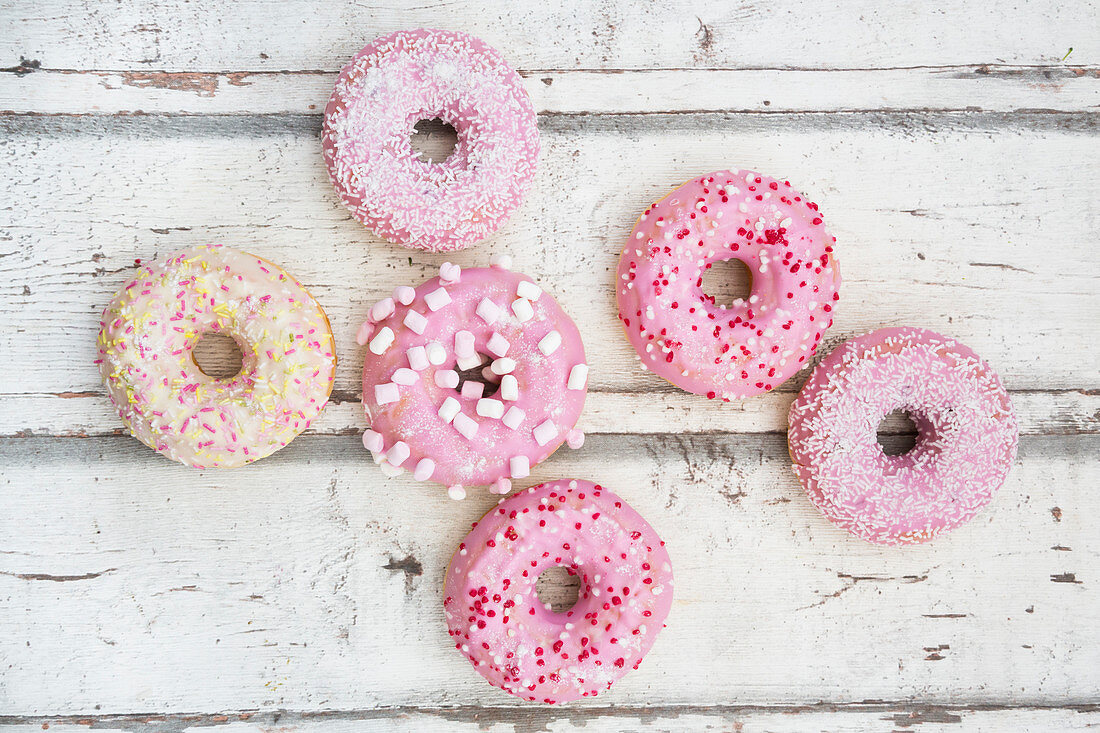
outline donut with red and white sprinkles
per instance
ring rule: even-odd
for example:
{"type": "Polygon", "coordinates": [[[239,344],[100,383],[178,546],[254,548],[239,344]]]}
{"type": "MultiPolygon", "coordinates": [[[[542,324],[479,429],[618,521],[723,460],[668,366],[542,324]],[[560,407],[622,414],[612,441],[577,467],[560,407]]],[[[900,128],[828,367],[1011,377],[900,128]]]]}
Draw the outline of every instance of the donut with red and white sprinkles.
{"type": "Polygon", "coordinates": [[[511,489],[511,480],[528,477],[531,467],[549,457],[563,442],[579,449],[585,436],[575,428],[587,393],[588,365],[578,329],[553,297],[527,277],[507,270],[509,260],[504,256],[493,267],[464,269],[445,262],[438,276],[415,288],[403,286],[373,306],[357,337],[360,344],[368,346],[363,370],[363,402],[371,425],[362,440],[389,476],[409,469],[417,480],[430,480],[447,486],[451,498],[462,499],[468,486],[490,485],[490,491],[503,494],[511,489]],[[460,373],[480,369],[482,378],[461,380],[460,373]]]}
{"type": "Polygon", "coordinates": [[[336,360],[331,330],[325,312],[297,280],[268,261],[224,246],[196,246],[144,267],[107,305],[100,326],[98,363],[110,398],[133,436],[171,459],[193,467],[237,467],[264,457],[280,449],[309,426],[325,406],[332,387],[336,360]],[[222,333],[235,339],[243,355],[241,372],[222,380],[206,375],[193,359],[193,349],[204,333],[222,333]]]}
{"type": "Polygon", "coordinates": [[[672,564],[662,542],[651,526],[619,497],[590,481],[560,480],[538,485],[504,500],[477,523],[453,555],[446,577],[444,608],[450,633],[457,648],[490,683],[520,698],[551,704],[571,701],[603,692],[631,669],[636,669],[652,646],[670,610],[673,592],[672,564]],[[575,606],[558,614],[537,598],[536,582],[542,572],[562,566],[582,581],[575,606]]]}
{"type": "Polygon", "coordinates": [[[969,348],[948,337],[918,328],[885,328],[848,341],[833,351],[817,366],[790,409],[788,441],[795,471],[811,500],[832,522],[867,541],[883,544],[919,543],[966,523],[989,502],[1005,480],[1017,452],[1018,432],[1016,417],[1008,395],[995,372],[969,348]],[[885,455],[876,438],[876,429],[883,417],[898,408],[907,412],[919,431],[915,446],[903,455],[885,455]]]}
{"type": "Polygon", "coordinates": [[[540,149],[535,113],[521,79],[496,50],[474,37],[458,32],[421,29],[397,32],[378,39],[360,51],[341,72],[325,111],[322,136],[324,158],[336,191],[356,218],[380,236],[403,246],[439,252],[459,250],[495,231],[521,202],[533,178],[540,149]],[[417,121],[438,118],[452,126],[458,135],[454,151],[444,162],[422,161],[411,147],[410,136],[417,121]]]}
{"type": "Polygon", "coordinates": [[[818,207],[782,181],[749,171],[719,171],[687,182],[642,213],[621,255],[616,289],[620,320],[644,367],[686,391],[726,400],[768,392],[794,374],[814,353],[824,331],[831,325],[841,279],[832,248],[836,240],[825,231],[818,207]],[[731,259],[741,260],[752,274],[752,294],[725,307],[702,291],[702,274],[715,263],[731,259]]]}

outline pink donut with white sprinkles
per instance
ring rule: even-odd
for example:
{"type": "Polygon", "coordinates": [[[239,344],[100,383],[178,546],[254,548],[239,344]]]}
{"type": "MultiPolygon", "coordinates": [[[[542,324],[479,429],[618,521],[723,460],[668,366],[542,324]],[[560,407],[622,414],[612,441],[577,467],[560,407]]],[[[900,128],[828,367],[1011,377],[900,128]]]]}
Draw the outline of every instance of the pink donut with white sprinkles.
{"type": "Polygon", "coordinates": [[[817,366],[790,409],[788,441],[795,471],[811,500],[833,523],[872,543],[889,544],[921,543],[967,522],[991,500],[1004,481],[1017,453],[1018,431],[1016,418],[1008,395],[995,372],[969,348],[945,336],[917,328],[885,328],[850,340],[835,349],[817,366]],[[886,455],[877,441],[876,430],[883,417],[898,408],[907,412],[918,429],[917,443],[903,455],[886,455]]]}
{"type": "Polygon", "coordinates": [[[672,606],[673,582],[670,558],[655,530],[619,497],[590,481],[560,480],[538,485],[504,500],[477,523],[453,555],[446,577],[444,611],[457,648],[490,683],[520,698],[551,704],[597,695],[639,664],[652,646],[672,606]],[[539,600],[535,584],[541,572],[562,566],[582,581],[576,604],[560,614],[539,600]]]}
{"type": "Polygon", "coordinates": [[[363,376],[363,401],[370,425],[362,440],[389,476],[409,469],[417,480],[430,480],[447,486],[451,498],[462,499],[468,486],[489,485],[492,492],[504,494],[511,489],[511,480],[528,477],[531,467],[546,459],[564,442],[579,449],[585,436],[575,428],[587,393],[588,366],[578,329],[554,299],[527,277],[507,270],[508,258],[496,258],[494,267],[464,269],[445,262],[438,276],[415,288],[403,286],[373,306],[357,337],[367,348],[363,376]],[[460,372],[480,371],[482,379],[461,379],[460,372]]]}
{"type": "Polygon", "coordinates": [[[645,368],[687,391],[729,401],[770,391],[795,373],[814,353],[824,331],[832,324],[832,314],[841,278],[832,252],[835,239],[826,232],[817,206],[792,189],[789,183],[746,170],[716,172],[691,180],[648,208],[640,217],[620,257],[617,285],[619,317],[645,368]],[[718,304],[701,289],[703,272],[717,262],[732,259],[742,260],[752,275],[751,295],[728,306],[718,304]]]}
{"type": "Polygon", "coordinates": [[[100,324],[98,364],[110,398],[133,435],[168,458],[196,468],[238,467],[278,451],[309,426],[326,405],[333,383],[336,360],[330,325],[322,308],[296,279],[262,258],[226,247],[199,245],[142,268],[106,307],[100,324]],[[191,352],[204,333],[223,333],[235,339],[242,353],[242,369],[237,375],[222,380],[206,375],[195,362],[191,352]]]}
{"type": "Polygon", "coordinates": [[[495,231],[521,202],[534,177],[539,151],[536,117],[522,80],[497,51],[475,37],[458,32],[423,29],[397,32],[378,39],[360,51],[341,72],[325,111],[322,134],[323,156],[338,194],[356,218],[381,237],[407,247],[439,252],[459,250],[495,231]],[[451,125],[458,135],[454,152],[444,162],[423,162],[411,147],[410,137],[417,121],[438,118],[451,125]]]}

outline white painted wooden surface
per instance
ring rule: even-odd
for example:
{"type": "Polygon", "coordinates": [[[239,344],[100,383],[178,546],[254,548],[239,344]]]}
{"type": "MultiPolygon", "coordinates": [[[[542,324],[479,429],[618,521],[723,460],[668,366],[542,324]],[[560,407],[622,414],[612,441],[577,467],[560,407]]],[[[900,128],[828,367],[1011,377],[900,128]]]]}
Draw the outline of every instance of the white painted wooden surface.
{"type": "Polygon", "coordinates": [[[1100,176],[1100,15],[1094,3],[1032,2],[991,12],[988,3],[740,2],[407,3],[109,3],[45,1],[0,4],[0,140],[0,426],[0,722],[12,730],[189,730],[569,730],[1068,730],[1100,725],[1100,537],[1095,529],[1100,471],[1100,283],[1094,263],[1100,176]],[[582,451],[556,453],[529,481],[575,475],[607,483],[637,507],[667,540],[677,574],[677,599],[669,624],[644,664],[603,697],[558,709],[522,705],[484,683],[450,647],[441,613],[440,578],[454,545],[494,499],[481,493],[458,505],[409,479],[384,480],[359,447],[356,327],[370,304],[398,283],[420,281],[444,259],[383,244],[348,218],[328,184],[318,150],[319,116],[336,70],[364,43],[385,31],[423,25],[469,30],[500,48],[522,72],[538,112],[545,147],[535,191],[498,235],[452,258],[466,266],[505,250],[555,294],[580,325],[593,367],[582,451]],[[741,165],[788,177],[819,202],[835,236],[845,285],[829,344],[882,325],[918,324],[960,337],[996,366],[1014,396],[1023,433],[1018,464],[994,504],[971,525],[922,548],[876,549],[835,530],[810,506],[789,471],[782,430],[803,372],[774,394],[724,406],[682,393],[639,369],[615,321],[611,279],[619,246],[642,207],[696,172],[741,165]],[[169,463],[121,433],[91,363],[98,312],[141,260],[212,240],[268,256],[299,276],[326,307],[342,350],[334,399],[314,428],[276,456],[234,473],[194,472],[169,463]]]}

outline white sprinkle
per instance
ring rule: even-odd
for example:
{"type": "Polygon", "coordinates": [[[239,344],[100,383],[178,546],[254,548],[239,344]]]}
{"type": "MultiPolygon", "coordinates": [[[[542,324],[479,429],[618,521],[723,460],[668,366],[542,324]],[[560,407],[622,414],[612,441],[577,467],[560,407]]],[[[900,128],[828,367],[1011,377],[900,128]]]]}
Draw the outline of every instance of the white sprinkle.
{"type": "Polygon", "coordinates": [[[397,401],[400,397],[398,385],[392,382],[387,383],[376,384],[374,388],[375,396],[375,400],[379,405],[392,403],[397,401]]]}
{"type": "Polygon", "coordinates": [[[395,333],[388,327],[383,327],[370,342],[369,348],[371,352],[377,355],[383,354],[393,343],[395,339],[395,333]]]}
{"type": "Polygon", "coordinates": [[[448,293],[445,288],[441,287],[425,295],[424,299],[430,310],[434,312],[451,303],[452,301],[448,293]]]}
{"type": "Polygon", "coordinates": [[[423,315],[413,310],[408,310],[403,320],[404,325],[414,332],[419,335],[423,333],[427,325],[427,318],[423,315]]]}
{"type": "Polygon", "coordinates": [[[789,217],[783,219],[779,222],[779,226],[785,229],[790,227],[793,220],[789,217]]]}
{"type": "Polygon", "coordinates": [[[512,257],[505,253],[493,254],[490,260],[490,266],[506,269],[510,269],[512,265],[512,257]]]}
{"type": "Polygon", "coordinates": [[[471,380],[464,382],[461,389],[461,394],[463,398],[474,400],[479,400],[482,396],[484,392],[484,384],[471,380]]]}
{"type": "Polygon", "coordinates": [[[393,292],[393,297],[395,300],[403,305],[408,305],[412,303],[415,298],[415,289],[408,286],[397,286],[393,292]]]}
{"type": "Polygon", "coordinates": [[[509,462],[510,476],[513,479],[520,479],[530,476],[530,463],[528,457],[520,455],[511,458],[509,462]]]}
{"type": "Polygon", "coordinates": [[[558,428],[549,418],[533,430],[533,437],[539,446],[543,446],[558,436],[558,428]]]}
{"type": "Polygon", "coordinates": [[[410,368],[401,367],[396,369],[391,378],[392,381],[401,385],[413,385],[419,378],[419,374],[410,368]]]}
{"type": "Polygon", "coordinates": [[[388,317],[394,312],[395,308],[394,300],[391,298],[386,298],[372,305],[370,313],[371,320],[380,321],[388,317]]]}
{"type": "Polygon", "coordinates": [[[465,414],[460,412],[453,418],[453,425],[457,431],[461,434],[468,440],[472,439],[476,435],[478,428],[478,423],[465,414]]]}
{"type": "Polygon", "coordinates": [[[439,370],[435,372],[434,379],[436,385],[442,388],[457,388],[459,381],[459,376],[457,372],[453,370],[439,370]]]}
{"type": "Polygon", "coordinates": [[[743,201],[738,204],[738,208],[741,213],[746,213],[748,212],[748,208],[747,204],[743,201]]]}
{"type": "Polygon", "coordinates": [[[494,332],[490,337],[487,343],[486,347],[489,352],[498,357],[504,357],[510,347],[510,343],[502,336],[498,333],[494,332]]]}
{"type": "Polygon", "coordinates": [[[471,357],[475,355],[475,341],[474,336],[471,332],[464,330],[456,331],[455,338],[455,345],[454,350],[457,357],[471,357]]]}
{"type": "Polygon", "coordinates": [[[545,355],[549,355],[556,351],[560,346],[562,342],[561,334],[557,330],[552,330],[538,342],[538,349],[545,355]]]}
{"type": "Polygon", "coordinates": [[[447,488],[448,496],[453,500],[460,501],[466,497],[466,492],[463,486],[459,484],[455,484],[447,488]]]}
{"type": "Polygon", "coordinates": [[[475,311],[477,315],[483,319],[487,324],[491,324],[495,323],[499,316],[500,312],[500,308],[494,302],[487,298],[482,298],[475,311]]]}
{"type": "Polygon", "coordinates": [[[500,375],[510,374],[516,368],[517,364],[515,360],[507,357],[503,357],[495,360],[491,363],[490,367],[493,373],[500,375]]]}
{"type": "Polygon", "coordinates": [[[447,397],[439,408],[438,413],[445,423],[450,423],[461,410],[461,406],[457,399],[451,397],[447,397]]]}
{"type": "Polygon", "coordinates": [[[438,366],[444,363],[447,357],[447,353],[444,347],[439,342],[431,342],[427,347],[427,354],[429,361],[432,365],[438,366]]]}
{"type": "Polygon", "coordinates": [[[376,453],[381,452],[384,448],[384,443],[383,436],[379,433],[368,428],[363,435],[363,444],[366,449],[376,453]]]}
{"type": "Polygon", "coordinates": [[[518,380],[514,375],[510,374],[502,376],[500,383],[500,393],[501,399],[508,401],[513,401],[518,400],[519,396],[518,380]]]}
{"type": "Polygon", "coordinates": [[[522,298],[514,300],[511,306],[512,310],[516,317],[521,323],[530,320],[534,317],[534,311],[530,302],[522,298]]]}
{"type": "Polygon", "coordinates": [[[416,465],[413,475],[414,479],[418,481],[422,481],[430,479],[435,470],[435,462],[430,458],[423,458],[416,465]]]}
{"type": "Polygon", "coordinates": [[[402,463],[409,458],[411,452],[409,446],[404,441],[398,441],[386,452],[386,458],[387,462],[394,466],[401,466],[402,463]]]}
{"type": "Polygon", "coordinates": [[[525,418],[525,412],[516,406],[511,406],[502,419],[503,424],[513,430],[515,430],[521,425],[525,418]]]}
{"type": "Polygon", "coordinates": [[[428,367],[429,363],[426,350],[423,346],[416,346],[406,350],[406,356],[408,360],[410,368],[420,371],[428,367]]]}
{"type": "Polygon", "coordinates": [[[589,369],[587,365],[582,363],[572,367],[567,380],[567,389],[572,390],[583,390],[586,385],[589,369]]]}
{"type": "Polygon", "coordinates": [[[476,413],[481,416],[488,417],[494,419],[499,419],[503,417],[504,411],[504,404],[499,400],[488,398],[479,399],[476,405],[476,413]]]}
{"type": "Polygon", "coordinates": [[[517,286],[517,296],[533,302],[538,300],[543,291],[539,286],[532,282],[524,280],[519,282],[517,286]]]}

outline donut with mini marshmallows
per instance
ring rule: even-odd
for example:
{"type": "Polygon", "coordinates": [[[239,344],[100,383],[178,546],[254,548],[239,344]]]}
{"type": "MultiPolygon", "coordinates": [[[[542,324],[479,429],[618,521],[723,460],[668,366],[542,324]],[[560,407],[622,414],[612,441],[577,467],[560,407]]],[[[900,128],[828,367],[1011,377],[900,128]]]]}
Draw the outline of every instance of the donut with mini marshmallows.
{"type": "Polygon", "coordinates": [[[109,395],[120,417],[136,438],[172,460],[198,468],[242,466],[279,450],[309,426],[327,402],[332,387],[336,361],[331,330],[324,311],[299,282],[278,267],[250,254],[220,246],[197,246],[145,267],[107,305],[100,325],[98,363],[109,395]],[[196,365],[191,351],[205,333],[223,333],[235,339],[242,353],[242,370],[225,380],[209,377],[196,365]]]}
{"type": "Polygon", "coordinates": [[[394,33],[378,39],[359,52],[341,72],[325,111],[322,136],[324,159],[337,192],[354,217],[383,238],[411,248],[440,252],[459,250],[495,231],[521,202],[532,181],[540,149],[535,113],[520,77],[495,50],[478,39],[462,33],[421,29],[394,33]],[[409,139],[417,121],[438,118],[451,125],[458,135],[453,153],[443,162],[423,162],[413,150],[409,139]]]}
{"type": "Polygon", "coordinates": [[[789,445],[795,472],[813,503],[834,523],[861,538],[879,544],[919,543],[966,523],[989,502],[1004,481],[1016,454],[1019,427],[1008,395],[994,371],[970,349],[956,341],[927,330],[912,328],[885,328],[847,341],[819,363],[789,412],[789,445]],[[918,429],[917,442],[909,453],[886,456],[875,437],[881,419],[896,409],[906,410],[918,429]]]}
{"type": "Polygon", "coordinates": [[[790,377],[813,355],[824,331],[832,324],[832,313],[841,279],[832,253],[835,239],[826,232],[817,206],[792,189],[789,183],[748,171],[720,171],[689,181],[643,212],[619,258],[617,289],[619,317],[644,367],[686,391],[726,400],[768,392],[790,377]],[[717,304],[702,289],[702,274],[717,261],[740,259],[752,274],[752,291],[747,301],[739,298],[729,307],[717,304]]]}
{"type": "Polygon", "coordinates": [[[511,479],[529,476],[530,467],[544,460],[564,442],[577,449],[583,442],[583,434],[574,429],[586,396],[588,367],[578,329],[554,299],[528,278],[506,270],[506,257],[490,268],[462,269],[447,262],[440,269],[440,275],[415,288],[401,287],[373,306],[358,335],[359,343],[368,345],[363,374],[363,402],[371,424],[362,441],[390,476],[411,469],[415,478],[447,485],[451,498],[462,499],[468,486],[487,485],[496,493],[508,493],[511,479]],[[460,383],[459,372],[480,368],[492,386],[471,379],[460,383]]]}
{"type": "Polygon", "coordinates": [[[490,683],[520,698],[552,704],[599,694],[640,663],[652,646],[670,610],[674,590],[669,555],[653,528],[618,496],[589,481],[561,480],[538,485],[504,500],[473,527],[452,558],[445,580],[444,608],[450,633],[458,648],[490,683]],[[561,566],[582,580],[577,602],[570,610],[558,614],[539,601],[535,584],[542,571],[561,566]]]}

